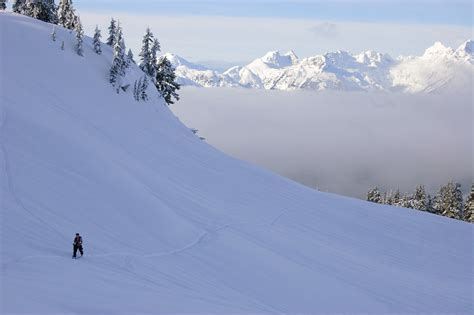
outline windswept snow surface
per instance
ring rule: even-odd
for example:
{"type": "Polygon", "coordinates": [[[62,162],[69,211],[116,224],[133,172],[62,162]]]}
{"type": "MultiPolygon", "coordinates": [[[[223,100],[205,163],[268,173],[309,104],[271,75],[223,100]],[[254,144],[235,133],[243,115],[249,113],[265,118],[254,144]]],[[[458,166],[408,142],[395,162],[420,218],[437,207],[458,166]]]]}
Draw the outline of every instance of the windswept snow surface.
{"type": "MultiPolygon", "coordinates": [[[[473,313],[473,260],[472,225],[415,211],[376,205],[353,199],[317,192],[271,173],[224,155],[198,139],[174,117],[155,93],[147,103],[136,103],[130,92],[117,94],[107,81],[112,52],[106,47],[102,56],[93,53],[89,37],[85,42],[85,58],[74,53],[74,35],[58,28],[56,43],[50,40],[52,26],[23,16],[0,12],[1,108],[0,116],[1,220],[1,311],[8,314],[81,314],[232,313],[236,314],[275,313],[473,313]],[[75,231],[84,235],[85,258],[71,260],[72,241],[75,231]],[[65,43],[65,52],[60,49],[62,39],[65,43]]],[[[141,74],[135,67],[129,71],[127,79],[131,82],[141,74]]]]}

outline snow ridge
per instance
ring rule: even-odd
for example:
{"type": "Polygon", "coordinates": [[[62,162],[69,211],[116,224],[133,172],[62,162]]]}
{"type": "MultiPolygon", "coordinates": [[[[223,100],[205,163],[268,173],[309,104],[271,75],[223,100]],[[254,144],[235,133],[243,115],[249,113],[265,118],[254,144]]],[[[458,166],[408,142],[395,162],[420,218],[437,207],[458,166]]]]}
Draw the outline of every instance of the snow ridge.
{"type": "Polygon", "coordinates": [[[272,51],[244,66],[235,66],[221,73],[191,63],[176,55],[166,54],[177,70],[178,81],[183,85],[190,85],[200,87],[238,87],[264,89],[291,90],[303,89],[314,90],[389,91],[400,91],[410,93],[428,93],[465,83],[467,78],[474,74],[473,40],[468,40],[455,50],[445,46],[439,42],[428,48],[422,56],[416,57],[399,57],[395,59],[388,55],[370,50],[354,55],[346,51],[337,51],[300,59],[292,51],[282,54],[278,51],[272,51]]]}

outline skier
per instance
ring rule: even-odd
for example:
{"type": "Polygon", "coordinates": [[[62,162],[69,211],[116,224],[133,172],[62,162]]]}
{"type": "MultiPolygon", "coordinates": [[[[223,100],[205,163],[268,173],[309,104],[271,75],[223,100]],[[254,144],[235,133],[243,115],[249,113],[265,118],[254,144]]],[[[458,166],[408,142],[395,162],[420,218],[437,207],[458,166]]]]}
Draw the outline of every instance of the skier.
{"type": "Polygon", "coordinates": [[[76,258],[76,254],[79,249],[79,251],[82,258],[83,254],[83,250],[82,241],[82,237],[78,234],[80,233],[76,233],[76,235],[74,239],[73,246],[73,258],[76,258]]]}

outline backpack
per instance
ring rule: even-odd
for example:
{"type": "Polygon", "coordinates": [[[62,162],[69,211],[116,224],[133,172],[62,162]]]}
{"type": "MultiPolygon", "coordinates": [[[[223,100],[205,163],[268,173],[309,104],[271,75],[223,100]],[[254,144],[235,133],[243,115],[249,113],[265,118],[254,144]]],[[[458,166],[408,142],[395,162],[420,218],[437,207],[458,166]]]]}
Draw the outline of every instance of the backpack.
{"type": "Polygon", "coordinates": [[[82,237],[80,236],[76,236],[74,240],[74,245],[82,245],[82,237]]]}

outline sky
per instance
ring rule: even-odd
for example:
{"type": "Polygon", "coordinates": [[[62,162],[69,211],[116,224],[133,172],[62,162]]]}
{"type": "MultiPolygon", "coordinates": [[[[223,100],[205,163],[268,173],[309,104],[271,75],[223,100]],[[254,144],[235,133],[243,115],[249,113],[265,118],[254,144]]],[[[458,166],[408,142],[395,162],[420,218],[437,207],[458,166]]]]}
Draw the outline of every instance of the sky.
{"type": "Polygon", "coordinates": [[[139,51],[141,38],[146,27],[150,27],[161,42],[163,51],[174,53],[192,61],[223,68],[238,64],[244,64],[263,55],[269,50],[294,51],[300,58],[341,49],[356,53],[372,49],[390,54],[395,57],[401,55],[419,55],[436,41],[440,41],[449,46],[456,47],[466,40],[473,37],[472,20],[473,9],[471,1],[459,0],[444,1],[438,0],[397,0],[337,0],[333,1],[313,0],[252,0],[229,1],[223,0],[175,0],[171,1],[157,0],[84,0],[75,2],[87,32],[91,33],[96,24],[106,33],[106,28],[111,17],[119,18],[123,26],[128,46],[135,52],[139,51]]]}

